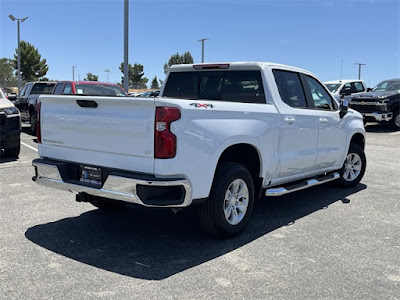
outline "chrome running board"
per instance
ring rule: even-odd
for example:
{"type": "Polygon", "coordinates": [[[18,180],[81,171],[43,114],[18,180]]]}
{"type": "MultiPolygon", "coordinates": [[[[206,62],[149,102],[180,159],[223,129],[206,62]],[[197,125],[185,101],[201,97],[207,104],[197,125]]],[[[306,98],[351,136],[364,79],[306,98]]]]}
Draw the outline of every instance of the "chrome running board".
{"type": "Polygon", "coordinates": [[[283,187],[275,187],[267,189],[265,193],[266,196],[279,196],[290,193],[296,191],[302,190],[308,188],[328,182],[338,179],[340,177],[339,173],[335,172],[321,177],[308,179],[300,182],[298,182],[295,184],[290,184],[283,187]]]}

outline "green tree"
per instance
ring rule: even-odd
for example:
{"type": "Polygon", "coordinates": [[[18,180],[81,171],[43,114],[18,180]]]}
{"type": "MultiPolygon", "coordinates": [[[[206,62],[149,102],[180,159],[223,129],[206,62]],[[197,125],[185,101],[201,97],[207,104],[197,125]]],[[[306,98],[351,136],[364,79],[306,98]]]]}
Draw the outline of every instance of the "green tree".
{"type": "Polygon", "coordinates": [[[190,64],[194,63],[194,61],[192,55],[191,56],[190,52],[185,52],[185,53],[181,55],[178,53],[175,54],[170,57],[168,62],[164,64],[164,73],[166,74],[168,73],[170,68],[172,65],[181,64],[190,64]]]}
{"type": "Polygon", "coordinates": [[[91,73],[87,73],[87,75],[85,79],[84,77],[84,81],[98,81],[98,76],[91,73]]]}
{"type": "Polygon", "coordinates": [[[160,88],[157,77],[155,76],[152,81],[151,85],[151,89],[160,89],[160,88]]]}
{"type": "Polygon", "coordinates": [[[0,61],[0,86],[5,87],[17,86],[17,80],[16,75],[15,77],[13,73],[14,69],[14,65],[12,60],[7,58],[1,58],[0,61]]]}
{"type": "MultiPolygon", "coordinates": [[[[39,54],[38,49],[29,43],[25,41],[20,42],[21,66],[21,76],[22,80],[27,81],[37,80],[39,78],[44,76],[48,71],[48,67],[46,63],[46,59],[41,59],[41,55],[39,54]]],[[[14,54],[14,69],[18,69],[18,51],[16,48],[16,54],[14,54]]]]}
{"type": "MultiPolygon", "coordinates": [[[[128,86],[130,87],[137,88],[147,88],[147,86],[148,78],[144,77],[143,78],[144,74],[143,68],[144,69],[143,65],[135,63],[133,66],[130,63],[128,66],[128,78],[129,82],[128,86]]],[[[124,63],[121,63],[120,70],[124,75],[124,63]]],[[[122,86],[124,83],[124,77],[122,77],[122,86]]]]}

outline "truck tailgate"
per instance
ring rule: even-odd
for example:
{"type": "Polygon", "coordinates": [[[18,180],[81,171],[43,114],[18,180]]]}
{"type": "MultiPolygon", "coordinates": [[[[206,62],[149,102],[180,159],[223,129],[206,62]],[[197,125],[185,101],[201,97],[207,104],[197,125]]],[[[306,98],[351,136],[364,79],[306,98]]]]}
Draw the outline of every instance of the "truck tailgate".
{"type": "Polygon", "coordinates": [[[42,143],[39,147],[39,156],[60,160],[77,162],[85,164],[141,172],[152,174],[154,166],[154,128],[155,108],[154,99],[143,99],[123,97],[55,96],[40,96],[41,106],[41,127],[42,143]]]}

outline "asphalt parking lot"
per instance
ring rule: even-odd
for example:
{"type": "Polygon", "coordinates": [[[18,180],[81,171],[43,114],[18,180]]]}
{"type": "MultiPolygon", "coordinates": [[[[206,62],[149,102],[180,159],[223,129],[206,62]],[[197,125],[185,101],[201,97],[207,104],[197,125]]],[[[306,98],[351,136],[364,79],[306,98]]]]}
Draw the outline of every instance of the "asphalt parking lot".
{"type": "Polygon", "coordinates": [[[40,187],[32,182],[33,170],[31,162],[37,155],[37,145],[25,126],[22,136],[21,154],[19,160],[0,159],[1,220],[0,233],[0,298],[5,299],[266,299],[400,299],[400,190],[399,167],[400,132],[393,132],[388,127],[372,124],[367,127],[367,169],[364,179],[356,188],[345,190],[328,184],[277,198],[263,199],[257,203],[249,224],[243,234],[231,240],[216,240],[202,233],[195,219],[194,211],[190,209],[176,216],[170,210],[150,209],[134,206],[118,212],[105,213],[86,203],[76,203],[73,194],[40,187]]]}

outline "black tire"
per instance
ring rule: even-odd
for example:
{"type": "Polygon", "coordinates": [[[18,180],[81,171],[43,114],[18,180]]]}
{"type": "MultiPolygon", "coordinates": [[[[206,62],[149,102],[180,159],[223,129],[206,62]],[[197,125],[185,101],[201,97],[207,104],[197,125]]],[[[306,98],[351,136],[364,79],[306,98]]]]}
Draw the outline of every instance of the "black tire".
{"type": "Polygon", "coordinates": [[[20,153],[20,144],[18,144],[18,146],[13,148],[5,149],[4,150],[5,156],[7,157],[18,158],[20,153]]]}
{"type": "Polygon", "coordinates": [[[340,177],[337,181],[338,184],[343,187],[350,188],[356,186],[360,182],[364,175],[366,167],[366,157],[363,149],[359,145],[355,144],[350,144],[349,150],[345,161],[343,165],[342,169],[339,170],[340,177]]]}
{"type": "Polygon", "coordinates": [[[33,110],[33,112],[32,110],[29,116],[30,126],[31,133],[36,136],[36,128],[37,122],[36,111],[33,110]]]}
{"type": "Polygon", "coordinates": [[[390,122],[391,127],[396,130],[400,130],[400,116],[399,109],[398,109],[393,112],[393,117],[390,122]]]}
{"type": "Polygon", "coordinates": [[[102,210],[106,210],[108,211],[121,209],[125,207],[126,205],[126,203],[121,201],[118,201],[100,197],[94,196],[90,196],[90,200],[89,202],[94,206],[102,210]]]}
{"type": "Polygon", "coordinates": [[[202,227],[206,232],[218,238],[224,238],[236,236],[242,231],[248,222],[252,212],[254,203],[254,186],[252,177],[247,169],[243,165],[236,163],[223,163],[217,168],[210,194],[209,199],[199,207],[199,220],[202,227]],[[229,201],[225,199],[230,187],[230,192],[234,191],[229,201]],[[236,225],[233,220],[235,213],[239,221],[236,225]],[[234,186],[234,182],[238,184],[238,192],[233,190],[234,186]],[[229,207],[231,213],[227,218],[224,213],[229,211],[229,207]],[[240,190],[242,194],[248,196],[241,197],[237,194],[240,190]],[[244,212],[242,210],[246,204],[247,200],[247,207],[244,212]],[[228,220],[231,215],[232,220],[228,220]]]}

